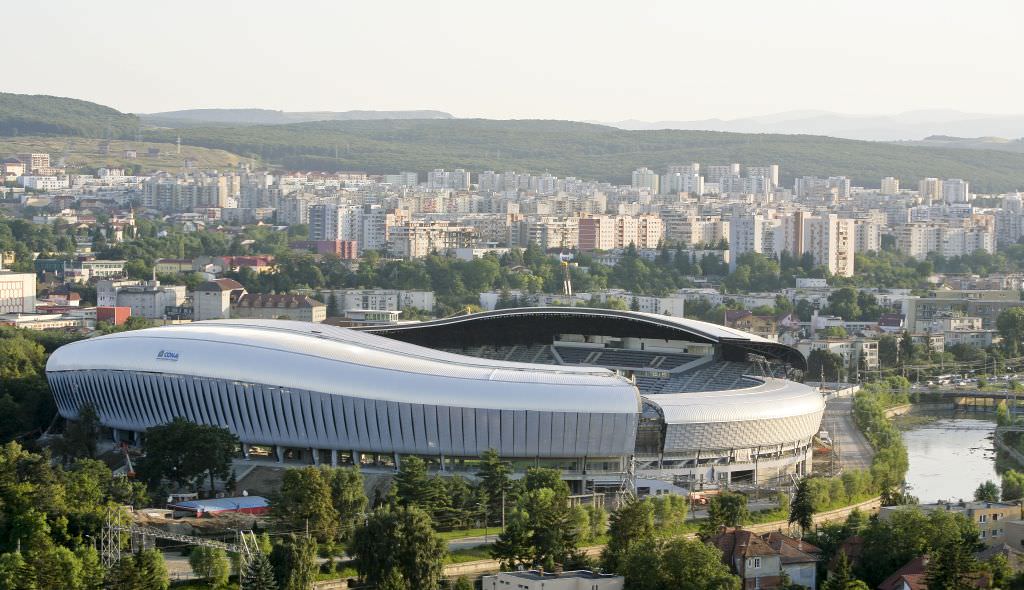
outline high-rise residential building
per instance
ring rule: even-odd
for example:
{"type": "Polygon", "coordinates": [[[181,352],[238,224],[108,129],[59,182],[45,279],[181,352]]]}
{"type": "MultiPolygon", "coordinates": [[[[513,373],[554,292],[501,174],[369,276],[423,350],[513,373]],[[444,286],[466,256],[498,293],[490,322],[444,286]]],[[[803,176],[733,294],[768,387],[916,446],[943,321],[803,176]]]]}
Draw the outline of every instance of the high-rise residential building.
{"type": "Polygon", "coordinates": [[[0,268],[0,314],[7,313],[31,313],[35,311],[36,289],[36,275],[32,273],[18,273],[5,271],[0,268]]]}
{"type": "Polygon", "coordinates": [[[867,252],[872,251],[876,252],[881,250],[881,230],[884,224],[872,219],[854,219],[855,227],[854,252],[867,252]]]}
{"type": "Polygon", "coordinates": [[[830,202],[839,196],[837,188],[830,183],[830,180],[812,176],[805,176],[794,179],[794,196],[800,199],[825,201],[830,202]]]}
{"type": "Polygon", "coordinates": [[[918,192],[921,199],[927,203],[940,200],[943,196],[943,181],[937,178],[924,178],[919,181],[919,187],[918,192]]]}
{"type": "Polygon", "coordinates": [[[409,187],[414,187],[418,185],[418,173],[414,172],[400,172],[402,173],[385,175],[382,182],[396,186],[409,187]]]}
{"type": "Polygon", "coordinates": [[[51,159],[49,153],[23,153],[17,154],[17,158],[25,165],[27,173],[33,173],[43,169],[49,169],[51,166],[51,159]]]}
{"type": "Polygon", "coordinates": [[[810,253],[814,258],[816,264],[827,267],[830,273],[834,275],[848,277],[853,276],[854,268],[855,240],[855,224],[853,219],[842,219],[833,213],[816,217],[808,217],[804,219],[803,236],[803,253],[810,253]]]}
{"type": "Polygon", "coordinates": [[[942,198],[944,202],[948,204],[967,203],[969,195],[969,183],[961,179],[947,179],[942,182],[942,198]]]}
{"type": "Polygon", "coordinates": [[[668,166],[667,171],[668,174],[700,174],[700,164],[695,162],[684,165],[672,165],[668,166]]]}
{"type": "Polygon", "coordinates": [[[756,178],[760,177],[765,179],[769,184],[769,190],[773,190],[779,187],[779,165],[774,164],[766,166],[751,166],[746,168],[746,178],[756,178]]]}
{"type": "Polygon", "coordinates": [[[359,215],[358,207],[328,203],[320,203],[309,208],[309,240],[314,241],[358,240],[360,236],[359,215]]]}
{"type": "Polygon", "coordinates": [[[609,216],[601,215],[580,218],[578,224],[578,230],[579,248],[584,251],[603,250],[610,250],[614,248],[616,235],[614,218],[609,216]]]}
{"type": "Polygon", "coordinates": [[[841,199],[849,199],[851,192],[851,181],[848,177],[842,176],[836,176],[827,178],[828,188],[836,190],[836,196],[841,199]]]}
{"type": "Polygon", "coordinates": [[[741,255],[752,252],[764,253],[764,232],[767,219],[761,214],[734,215],[729,221],[730,270],[734,269],[738,259],[741,255]]]}
{"type": "Polygon", "coordinates": [[[670,195],[681,193],[688,193],[692,195],[702,195],[704,192],[704,179],[698,173],[692,172],[671,172],[661,177],[661,187],[663,194],[670,195]]]}
{"type": "Polygon", "coordinates": [[[880,189],[880,194],[885,195],[895,195],[899,194],[900,186],[900,182],[898,178],[890,177],[881,178],[880,189]]]}
{"type": "Polygon", "coordinates": [[[721,178],[734,175],[739,177],[741,170],[741,166],[737,162],[729,165],[711,165],[706,167],[705,181],[711,183],[719,183],[721,178]]]}
{"type": "Polygon", "coordinates": [[[406,258],[418,258],[426,256],[433,252],[445,252],[458,248],[465,248],[471,246],[474,240],[474,233],[472,228],[453,225],[445,221],[409,221],[394,226],[390,229],[389,234],[388,250],[395,256],[406,258]]]}
{"type": "Polygon", "coordinates": [[[658,174],[646,167],[642,167],[633,171],[632,176],[632,189],[645,190],[655,194],[659,193],[659,178],[658,174]]]}
{"type": "Polygon", "coordinates": [[[930,252],[936,252],[947,258],[966,255],[981,250],[991,253],[995,252],[995,233],[991,226],[969,222],[961,224],[938,222],[915,222],[896,227],[897,248],[919,260],[925,259],[930,252]]]}

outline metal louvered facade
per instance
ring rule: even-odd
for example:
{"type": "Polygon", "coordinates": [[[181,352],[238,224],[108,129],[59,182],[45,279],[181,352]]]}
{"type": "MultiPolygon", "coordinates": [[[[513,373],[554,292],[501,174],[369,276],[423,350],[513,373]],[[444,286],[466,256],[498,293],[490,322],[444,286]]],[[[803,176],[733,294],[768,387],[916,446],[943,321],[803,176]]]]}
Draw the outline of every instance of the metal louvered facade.
{"type": "Polygon", "coordinates": [[[378,336],[309,323],[249,322],[202,322],[123,333],[75,342],[54,352],[46,372],[61,416],[74,419],[85,404],[94,406],[103,425],[120,431],[137,433],[180,417],[196,423],[226,427],[245,444],[356,453],[407,454],[441,457],[477,457],[489,448],[508,458],[625,458],[633,453],[640,398],[633,384],[605,369],[570,369],[472,359],[395,342],[378,336]]]}
{"type": "Polygon", "coordinates": [[[141,373],[129,371],[91,370],[49,373],[49,379],[61,415],[73,418],[86,402],[93,406],[106,427],[138,432],[181,416],[196,423],[225,427],[249,444],[385,453],[456,456],[478,456],[491,447],[506,457],[612,457],[632,454],[637,416],[625,414],[488,409],[394,402],[258,384],[181,375],[141,373]]]}

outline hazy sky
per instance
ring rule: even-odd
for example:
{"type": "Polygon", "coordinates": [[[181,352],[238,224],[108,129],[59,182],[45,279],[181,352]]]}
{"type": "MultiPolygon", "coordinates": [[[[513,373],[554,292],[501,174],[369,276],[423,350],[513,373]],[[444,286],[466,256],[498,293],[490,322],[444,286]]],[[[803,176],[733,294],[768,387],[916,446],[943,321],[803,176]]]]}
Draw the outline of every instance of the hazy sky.
{"type": "Polygon", "coordinates": [[[679,120],[738,117],[798,109],[818,109],[854,113],[889,113],[918,109],[947,108],[986,113],[1023,112],[1024,72],[1019,60],[1024,51],[1020,30],[1024,9],[1021,0],[902,0],[610,1],[518,0],[389,1],[150,0],[48,0],[44,2],[12,2],[3,9],[6,23],[0,46],[26,70],[8,71],[0,88],[6,91],[70,96],[99,102],[130,113],[205,107],[259,107],[288,110],[441,109],[462,117],[679,120]]]}

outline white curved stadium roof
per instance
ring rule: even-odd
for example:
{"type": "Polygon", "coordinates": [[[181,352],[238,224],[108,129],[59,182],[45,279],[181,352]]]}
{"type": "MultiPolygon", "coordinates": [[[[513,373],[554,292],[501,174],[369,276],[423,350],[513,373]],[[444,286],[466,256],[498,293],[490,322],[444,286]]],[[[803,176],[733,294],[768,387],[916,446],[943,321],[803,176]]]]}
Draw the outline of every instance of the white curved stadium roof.
{"type": "Polygon", "coordinates": [[[116,370],[189,375],[257,383],[407,403],[429,403],[480,408],[607,413],[637,413],[640,395],[631,383],[608,369],[526,364],[475,358],[442,352],[359,331],[318,324],[278,320],[218,320],[152,328],[97,337],[65,345],[51,355],[46,371],[116,370]]]}
{"type": "Polygon", "coordinates": [[[825,405],[824,399],[817,389],[792,381],[770,378],[758,378],[764,382],[752,387],[738,389],[696,392],[652,394],[643,397],[661,408],[666,424],[688,424],[770,420],[823,412],[825,405]]]}

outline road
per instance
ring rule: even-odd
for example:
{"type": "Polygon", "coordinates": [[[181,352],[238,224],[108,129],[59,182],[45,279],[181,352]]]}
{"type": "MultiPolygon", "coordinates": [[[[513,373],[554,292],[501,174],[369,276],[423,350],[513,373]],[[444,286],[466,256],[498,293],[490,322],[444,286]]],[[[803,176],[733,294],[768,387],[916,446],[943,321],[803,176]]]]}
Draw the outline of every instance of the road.
{"type": "Polygon", "coordinates": [[[822,424],[822,429],[829,431],[831,438],[838,447],[840,460],[844,469],[866,469],[870,467],[873,456],[873,450],[865,437],[855,425],[852,414],[852,397],[838,397],[827,401],[825,413],[822,424]]]}

